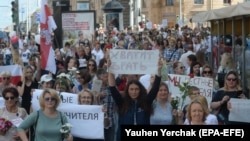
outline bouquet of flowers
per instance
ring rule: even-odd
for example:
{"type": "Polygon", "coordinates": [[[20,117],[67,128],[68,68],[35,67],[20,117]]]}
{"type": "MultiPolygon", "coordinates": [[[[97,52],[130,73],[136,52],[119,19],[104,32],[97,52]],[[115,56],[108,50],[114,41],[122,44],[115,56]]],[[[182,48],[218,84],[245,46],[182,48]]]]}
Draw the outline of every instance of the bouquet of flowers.
{"type": "Polygon", "coordinates": [[[5,118],[0,118],[0,133],[4,135],[13,125],[12,122],[11,122],[5,118]]]}
{"type": "MultiPolygon", "coordinates": [[[[194,74],[191,74],[189,75],[190,79],[188,79],[182,84],[180,84],[179,82],[178,87],[181,93],[181,94],[180,98],[179,96],[172,97],[171,104],[171,105],[174,111],[175,110],[179,110],[177,109],[183,110],[184,105],[185,103],[186,97],[190,95],[189,90],[191,87],[190,82],[191,78],[195,77],[192,75],[194,74]]],[[[176,122],[174,116],[173,119],[172,123],[175,124],[176,122]]]]}
{"type": "Polygon", "coordinates": [[[65,123],[64,126],[63,124],[60,130],[60,131],[63,135],[64,138],[67,138],[69,135],[71,131],[72,125],[68,123],[65,123]]]}

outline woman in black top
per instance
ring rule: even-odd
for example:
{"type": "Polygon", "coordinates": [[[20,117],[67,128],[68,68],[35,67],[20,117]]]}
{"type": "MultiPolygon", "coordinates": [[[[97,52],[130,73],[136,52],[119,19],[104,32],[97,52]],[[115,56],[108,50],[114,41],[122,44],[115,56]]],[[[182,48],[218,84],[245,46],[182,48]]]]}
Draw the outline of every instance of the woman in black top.
{"type": "Polygon", "coordinates": [[[25,109],[29,115],[30,111],[31,101],[32,95],[32,89],[38,89],[38,82],[40,79],[39,73],[37,73],[35,78],[33,77],[34,71],[32,67],[30,66],[26,66],[23,71],[23,73],[21,81],[18,82],[17,87],[19,94],[22,98],[21,107],[25,108],[25,109]]]}
{"type": "Polygon", "coordinates": [[[244,93],[243,94],[242,89],[240,85],[240,80],[238,75],[237,72],[233,71],[229,71],[226,75],[225,77],[225,81],[224,86],[223,88],[219,90],[213,98],[211,103],[211,107],[213,110],[217,110],[218,114],[217,115],[218,120],[220,124],[232,124],[237,122],[232,122],[228,120],[229,115],[229,111],[227,107],[227,104],[230,100],[230,98],[237,98],[246,99],[246,97],[244,93]]]}

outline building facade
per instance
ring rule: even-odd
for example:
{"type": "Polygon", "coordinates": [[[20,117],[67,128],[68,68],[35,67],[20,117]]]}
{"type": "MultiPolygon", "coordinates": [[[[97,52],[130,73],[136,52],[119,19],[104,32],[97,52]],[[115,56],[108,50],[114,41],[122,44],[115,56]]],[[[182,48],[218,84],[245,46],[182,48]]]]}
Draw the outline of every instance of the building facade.
{"type": "Polygon", "coordinates": [[[226,7],[240,3],[245,2],[245,0],[194,0],[142,0],[142,14],[144,14],[146,18],[156,24],[161,24],[162,20],[163,19],[167,19],[168,23],[169,26],[173,26],[178,22],[183,24],[184,25],[188,25],[193,24],[189,21],[192,17],[192,16],[199,12],[222,8],[226,7]]]}
{"type": "MultiPolygon", "coordinates": [[[[167,19],[168,23],[168,26],[172,27],[177,23],[184,25],[192,25],[193,23],[191,22],[192,16],[199,12],[222,8],[226,7],[247,1],[248,0],[115,0],[120,2],[124,6],[123,15],[124,23],[123,27],[138,25],[139,22],[148,20],[155,24],[161,24],[163,19],[167,19]]],[[[77,10],[96,10],[96,23],[104,24],[103,17],[104,13],[102,9],[105,4],[112,0],[70,0],[70,10],[74,11],[77,10]]],[[[54,0],[48,0],[50,6],[54,0]]],[[[53,10],[52,6],[51,7],[53,10]]]]}

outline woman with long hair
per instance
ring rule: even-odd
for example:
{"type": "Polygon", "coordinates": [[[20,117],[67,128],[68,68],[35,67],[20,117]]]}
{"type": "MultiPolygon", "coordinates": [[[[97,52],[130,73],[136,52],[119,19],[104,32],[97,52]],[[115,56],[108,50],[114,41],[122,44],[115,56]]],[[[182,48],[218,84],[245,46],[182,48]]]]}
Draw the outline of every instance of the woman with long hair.
{"type": "Polygon", "coordinates": [[[21,107],[25,108],[25,109],[29,115],[30,111],[31,101],[32,93],[32,89],[38,89],[39,83],[38,85],[38,81],[41,79],[36,77],[41,77],[37,75],[39,74],[37,73],[35,78],[33,77],[34,71],[34,69],[30,66],[25,66],[24,71],[23,69],[23,74],[21,78],[21,81],[18,82],[17,87],[19,94],[22,98],[21,107]]]}
{"type": "MultiPolygon", "coordinates": [[[[119,115],[118,122],[117,141],[121,140],[120,137],[120,125],[149,125],[150,123],[150,118],[152,107],[153,100],[154,100],[159,89],[160,84],[161,80],[161,70],[162,64],[160,60],[159,62],[158,73],[155,77],[155,80],[153,85],[149,93],[147,93],[147,91],[143,85],[141,84],[139,80],[131,80],[127,83],[123,97],[121,94],[118,90],[116,86],[116,83],[114,74],[110,73],[109,73],[108,77],[109,87],[113,98],[118,108],[118,117],[119,115]]],[[[111,64],[110,60],[108,60],[108,66],[112,65],[111,64]]]]}
{"type": "Polygon", "coordinates": [[[211,105],[212,110],[216,110],[217,112],[218,122],[219,120],[220,124],[232,124],[232,122],[229,122],[228,118],[229,114],[229,110],[227,108],[227,103],[229,102],[230,98],[237,98],[246,99],[246,96],[242,89],[241,85],[240,84],[240,79],[236,71],[230,71],[226,74],[225,79],[224,87],[218,91],[217,92],[215,96],[214,96],[212,100],[211,105]]]}

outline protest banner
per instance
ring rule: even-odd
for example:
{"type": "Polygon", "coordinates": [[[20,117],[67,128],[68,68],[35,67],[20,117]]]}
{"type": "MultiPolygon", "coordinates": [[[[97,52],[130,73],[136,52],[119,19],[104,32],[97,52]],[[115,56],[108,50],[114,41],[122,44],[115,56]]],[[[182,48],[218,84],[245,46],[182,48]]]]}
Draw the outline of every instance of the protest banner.
{"type": "Polygon", "coordinates": [[[229,121],[244,122],[250,123],[250,118],[248,117],[250,114],[250,100],[246,99],[232,98],[230,98],[231,107],[229,111],[230,111],[229,114],[229,121]]]}
{"type": "Polygon", "coordinates": [[[78,105],[74,104],[66,105],[63,104],[59,106],[58,109],[60,111],[67,117],[68,121],[72,126],[72,128],[71,132],[73,136],[88,139],[104,139],[104,114],[102,111],[102,106],[100,105],[78,105]]]}
{"type": "MultiPolygon", "coordinates": [[[[102,106],[100,105],[78,105],[78,103],[77,99],[78,95],[76,94],[69,93],[65,92],[61,92],[60,94],[63,98],[59,106],[58,105],[58,110],[62,112],[67,118],[69,123],[73,126],[71,131],[72,135],[77,137],[89,139],[103,139],[104,137],[104,114],[102,111],[102,106]]],[[[35,89],[33,93],[32,100],[32,107],[33,111],[36,111],[40,109],[39,100],[40,95],[42,94],[43,90],[39,89],[35,89]]]]}
{"type": "Polygon", "coordinates": [[[111,49],[109,52],[111,63],[111,67],[110,65],[109,70],[111,73],[118,74],[157,74],[158,66],[159,54],[159,50],[131,50],[115,49],[111,49]]]}
{"type": "MultiPolygon", "coordinates": [[[[181,84],[181,85],[185,82],[189,81],[189,85],[191,86],[195,86],[199,88],[200,90],[200,95],[202,95],[206,97],[209,106],[210,108],[210,103],[212,99],[213,89],[213,80],[212,78],[200,77],[196,77],[190,78],[190,76],[186,75],[181,75],[169,74],[168,77],[168,83],[169,89],[171,93],[171,97],[175,97],[176,96],[180,97],[182,96],[182,92],[179,90],[178,85],[181,84]]],[[[188,96],[185,101],[185,104],[189,103],[190,100],[188,96]]]]}

